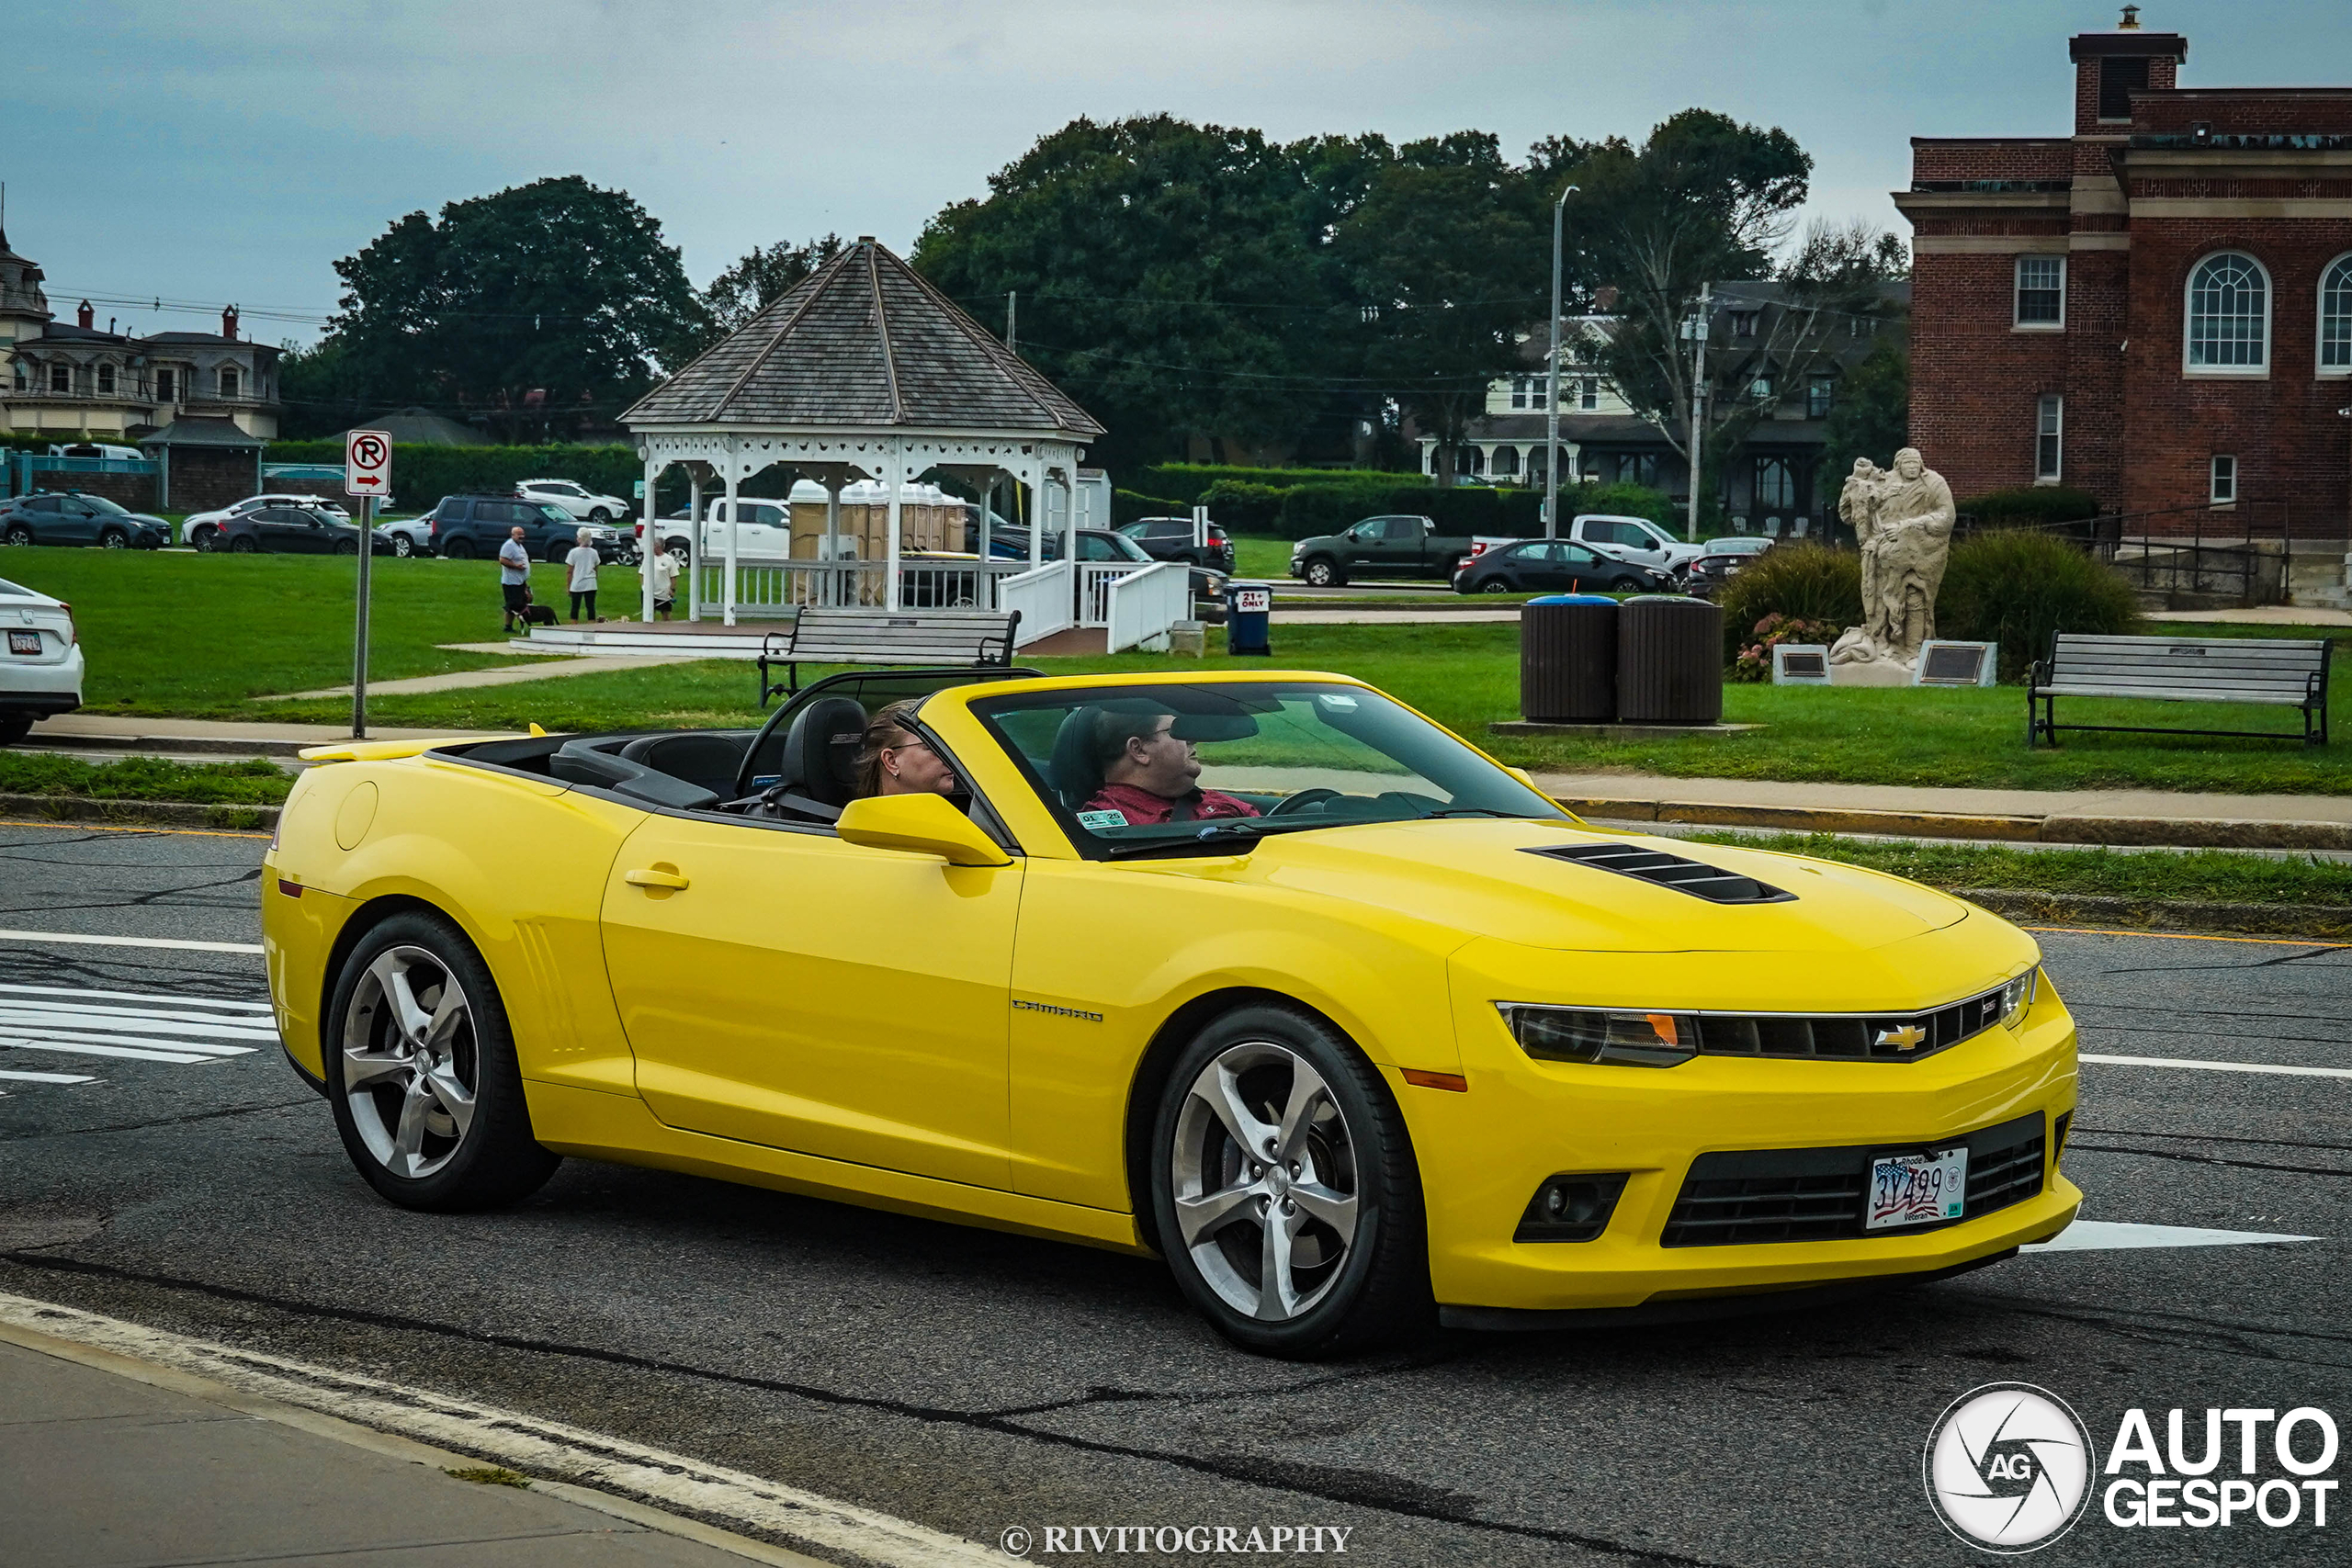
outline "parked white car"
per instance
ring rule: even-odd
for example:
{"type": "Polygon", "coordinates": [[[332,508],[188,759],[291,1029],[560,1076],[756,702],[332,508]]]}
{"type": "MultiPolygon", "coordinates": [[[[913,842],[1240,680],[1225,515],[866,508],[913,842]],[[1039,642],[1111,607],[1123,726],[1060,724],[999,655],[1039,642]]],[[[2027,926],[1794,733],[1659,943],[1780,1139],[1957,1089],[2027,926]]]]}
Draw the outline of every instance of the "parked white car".
{"type": "Polygon", "coordinates": [[[226,508],[189,515],[181,526],[180,542],[203,552],[214,549],[220,527],[264,507],[288,506],[323,512],[339,523],[349,523],[350,512],[337,500],[314,494],[288,492],[268,492],[245,498],[226,508]]]}
{"type": "Polygon", "coordinates": [[[0,746],[22,740],[38,720],[76,709],[82,705],[85,662],[69,604],[11,582],[0,580],[0,746]]]}
{"type": "Polygon", "coordinates": [[[523,499],[554,504],[579,521],[607,526],[631,513],[631,504],[615,496],[593,493],[572,480],[554,479],[519,480],[514,489],[523,499]]]}
{"type": "Polygon", "coordinates": [[[1577,514],[1571,522],[1567,536],[1609,557],[1639,563],[1679,576],[1706,551],[1703,546],[1679,540],[1645,517],[1612,514],[1577,514]]]}

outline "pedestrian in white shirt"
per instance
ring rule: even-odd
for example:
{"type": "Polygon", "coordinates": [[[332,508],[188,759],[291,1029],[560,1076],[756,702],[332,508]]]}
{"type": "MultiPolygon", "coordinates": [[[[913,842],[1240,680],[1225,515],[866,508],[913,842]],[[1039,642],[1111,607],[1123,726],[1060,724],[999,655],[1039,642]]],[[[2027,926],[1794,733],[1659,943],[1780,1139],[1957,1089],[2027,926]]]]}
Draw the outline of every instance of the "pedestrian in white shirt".
{"type": "Polygon", "coordinates": [[[564,558],[568,568],[571,622],[582,621],[583,603],[588,619],[593,622],[602,620],[596,612],[597,570],[602,558],[592,543],[593,532],[583,527],[577,532],[575,547],[564,558]]]}
{"type": "Polygon", "coordinates": [[[676,558],[665,549],[656,549],[647,554],[641,565],[642,573],[650,581],[654,612],[662,621],[670,620],[674,602],[674,581],[679,569],[676,558]]]}

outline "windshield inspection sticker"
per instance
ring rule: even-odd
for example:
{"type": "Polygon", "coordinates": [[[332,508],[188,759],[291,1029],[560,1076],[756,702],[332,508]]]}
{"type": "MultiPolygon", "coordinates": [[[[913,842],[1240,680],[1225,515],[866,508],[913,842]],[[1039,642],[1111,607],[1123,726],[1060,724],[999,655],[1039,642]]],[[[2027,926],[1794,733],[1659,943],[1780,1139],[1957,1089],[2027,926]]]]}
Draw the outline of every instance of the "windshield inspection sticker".
{"type": "Polygon", "coordinates": [[[1128,822],[1123,811],[1116,809],[1084,810],[1078,813],[1078,819],[1080,825],[1090,829],[1097,829],[1127,826],[1128,822]]]}

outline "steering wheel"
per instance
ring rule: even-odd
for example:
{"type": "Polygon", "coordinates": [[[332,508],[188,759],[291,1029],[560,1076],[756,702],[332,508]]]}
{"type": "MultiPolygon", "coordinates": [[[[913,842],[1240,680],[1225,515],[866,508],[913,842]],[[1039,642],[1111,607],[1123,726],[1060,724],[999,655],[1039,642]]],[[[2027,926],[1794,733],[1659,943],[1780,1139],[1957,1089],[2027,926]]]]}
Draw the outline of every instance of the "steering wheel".
{"type": "Polygon", "coordinates": [[[752,782],[755,769],[755,761],[762,748],[797,705],[789,700],[768,716],[746,750],[735,778],[732,794],[738,800],[752,795],[752,782]]]}
{"type": "Polygon", "coordinates": [[[1300,813],[1329,801],[1342,798],[1342,791],[1319,786],[1298,791],[1275,803],[1264,815],[1268,817],[1277,817],[1300,813]]]}

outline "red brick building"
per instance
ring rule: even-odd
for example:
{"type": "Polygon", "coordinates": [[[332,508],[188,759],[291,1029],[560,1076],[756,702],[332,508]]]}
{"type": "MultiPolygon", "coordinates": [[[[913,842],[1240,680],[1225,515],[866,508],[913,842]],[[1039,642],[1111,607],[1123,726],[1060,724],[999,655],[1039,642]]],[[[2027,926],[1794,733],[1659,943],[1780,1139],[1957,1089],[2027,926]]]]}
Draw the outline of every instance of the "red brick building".
{"type": "Polygon", "coordinates": [[[2129,26],[2069,40],[2075,75],[2071,136],[1984,139],[1914,138],[1913,186],[1894,198],[1914,227],[1911,438],[1962,498],[1996,488],[2057,482],[2090,491],[2105,509],[2136,513],[2213,503],[2285,502],[2296,536],[2344,538],[2352,489],[2352,88],[2202,88],[2179,85],[2187,39],[2129,26]]]}

